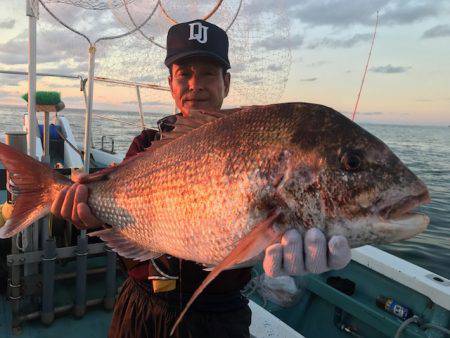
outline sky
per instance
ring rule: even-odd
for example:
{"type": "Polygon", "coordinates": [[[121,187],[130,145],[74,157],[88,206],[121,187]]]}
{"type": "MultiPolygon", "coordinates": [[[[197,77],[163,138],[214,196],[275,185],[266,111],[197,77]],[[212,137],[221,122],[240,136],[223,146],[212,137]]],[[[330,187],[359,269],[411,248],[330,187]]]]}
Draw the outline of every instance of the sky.
{"type": "MultiPolygon", "coordinates": [[[[294,101],[314,102],[326,105],[348,115],[353,111],[369,53],[378,10],[379,20],[376,37],[356,117],[357,122],[430,125],[450,125],[450,1],[446,0],[304,0],[243,0],[244,4],[234,24],[229,30],[232,91],[224,103],[226,107],[255,104],[294,101]]],[[[137,33],[129,38],[98,43],[95,74],[120,79],[167,84],[167,71],[163,64],[166,51],[150,43],[137,33]]],[[[86,76],[88,67],[87,42],[55,22],[41,7],[38,25],[38,71],[86,76]]],[[[3,0],[0,16],[0,69],[27,71],[27,38],[28,20],[25,15],[25,0],[3,0]]],[[[122,9],[98,11],[86,10],[66,4],[75,0],[64,0],[65,4],[59,4],[54,0],[47,5],[67,23],[92,38],[123,33],[129,25],[122,9]]],[[[136,89],[96,84],[94,105],[96,109],[136,110],[136,89]]],[[[72,108],[83,108],[83,102],[78,81],[46,78],[38,78],[38,90],[59,90],[66,105],[72,108]]],[[[215,1],[181,1],[164,1],[168,11],[180,20],[200,17],[214,6],[215,1]]],[[[24,77],[0,75],[0,105],[22,105],[20,95],[26,91],[27,83],[24,77]]],[[[174,109],[170,93],[142,90],[144,110],[170,113],[174,109]]],[[[162,45],[169,25],[158,10],[142,31],[162,45]]],[[[231,20],[240,0],[224,0],[222,7],[210,20],[225,28],[231,20]]],[[[141,4],[144,0],[134,0],[136,21],[141,23],[152,9],[150,0],[146,0],[147,7],[141,4]]],[[[81,2],[102,4],[101,0],[77,0],[81,2]]]]}

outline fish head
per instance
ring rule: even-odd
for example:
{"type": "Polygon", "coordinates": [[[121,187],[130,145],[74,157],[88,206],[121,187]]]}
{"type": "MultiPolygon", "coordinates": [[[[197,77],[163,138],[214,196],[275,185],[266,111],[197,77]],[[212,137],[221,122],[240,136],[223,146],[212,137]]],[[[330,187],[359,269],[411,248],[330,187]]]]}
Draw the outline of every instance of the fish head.
{"type": "Polygon", "coordinates": [[[317,226],[329,237],[333,235],[344,235],[352,247],[373,243],[387,243],[409,238],[425,230],[429,222],[428,216],[412,211],[417,207],[430,201],[429,193],[425,184],[410,170],[402,162],[382,141],[343,115],[329,108],[317,105],[306,109],[308,113],[303,112],[292,138],[294,160],[291,184],[286,185],[287,194],[291,196],[291,205],[297,208],[295,213],[306,228],[317,226]]]}

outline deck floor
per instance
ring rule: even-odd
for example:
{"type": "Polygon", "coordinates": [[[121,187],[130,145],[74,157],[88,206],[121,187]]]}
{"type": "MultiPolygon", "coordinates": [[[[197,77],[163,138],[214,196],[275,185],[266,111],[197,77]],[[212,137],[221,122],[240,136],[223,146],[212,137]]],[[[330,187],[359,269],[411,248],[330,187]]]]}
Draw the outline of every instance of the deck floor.
{"type": "Polygon", "coordinates": [[[112,313],[104,310],[101,307],[90,309],[82,319],[78,319],[71,315],[67,315],[61,318],[57,318],[51,326],[47,326],[41,323],[39,319],[32,321],[23,324],[19,332],[13,333],[11,326],[11,313],[9,305],[4,296],[0,296],[0,337],[5,338],[15,338],[19,337],[24,338],[62,338],[93,338],[106,337],[111,319],[112,313]]]}

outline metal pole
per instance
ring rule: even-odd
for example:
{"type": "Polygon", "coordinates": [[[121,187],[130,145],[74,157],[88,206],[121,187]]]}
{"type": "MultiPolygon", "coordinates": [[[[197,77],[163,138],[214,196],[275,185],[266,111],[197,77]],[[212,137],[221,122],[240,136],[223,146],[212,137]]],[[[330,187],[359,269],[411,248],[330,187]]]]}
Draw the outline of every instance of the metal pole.
{"type": "Polygon", "coordinates": [[[28,154],[32,157],[36,157],[36,129],[37,127],[35,123],[36,119],[36,47],[36,19],[38,8],[38,1],[32,3],[32,0],[27,0],[26,15],[28,16],[29,26],[28,37],[29,41],[28,46],[28,118],[28,154]]]}
{"type": "MultiPolygon", "coordinates": [[[[81,230],[80,235],[77,239],[77,261],[76,265],[77,269],[76,290],[76,296],[74,310],[75,316],[80,317],[84,315],[86,308],[86,281],[87,259],[87,245],[86,230],[81,230]]],[[[85,124],[84,147],[84,163],[83,168],[85,173],[89,173],[90,165],[91,133],[92,112],[93,100],[94,79],[95,59],[95,52],[96,50],[95,45],[90,45],[89,50],[89,66],[88,89],[87,107],[86,111],[85,124]]]]}
{"type": "MultiPolygon", "coordinates": [[[[82,90],[85,104],[85,108],[87,111],[88,107],[88,100],[86,92],[86,88],[84,80],[82,78],[81,83],[81,90],[82,90]]],[[[91,135],[90,139],[91,141],[91,147],[94,148],[95,148],[94,145],[92,134],[91,135]]]]}
{"type": "Polygon", "coordinates": [[[87,265],[87,257],[88,253],[87,246],[87,237],[82,235],[77,237],[76,262],[76,291],[74,309],[74,314],[76,317],[80,317],[84,316],[86,309],[86,287],[87,265]]]}
{"type": "Polygon", "coordinates": [[[140,87],[138,86],[136,86],[136,90],[138,102],[138,105],[141,122],[142,129],[145,129],[145,126],[144,117],[142,103],[140,93],[140,87]]]}
{"type": "Polygon", "coordinates": [[[106,275],[105,279],[106,285],[106,292],[104,302],[104,308],[111,311],[114,307],[116,292],[116,253],[107,247],[106,248],[107,263],[106,270],[106,275]]]}
{"type": "Polygon", "coordinates": [[[95,58],[95,54],[96,48],[94,44],[89,47],[89,67],[88,88],[88,92],[87,107],[85,121],[84,149],[84,172],[89,174],[90,160],[90,153],[91,144],[90,140],[91,134],[92,112],[93,100],[94,78],[95,58]]]}
{"type": "MultiPolygon", "coordinates": [[[[28,0],[26,4],[26,14],[28,17],[29,28],[28,35],[28,112],[28,136],[27,140],[28,146],[28,153],[31,157],[36,158],[36,133],[37,129],[36,118],[36,47],[37,43],[36,38],[36,25],[39,5],[38,1],[28,0]]],[[[25,251],[37,250],[36,244],[39,242],[35,238],[38,234],[38,222],[27,228],[23,233],[27,243],[25,251]]],[[[37,273],[38,267],[37,265],[25,265],[24,270],[24,275],[27,276],[37,273]]]]}
{"type": "Polygon", "coordinates": [[[50,163],[50,132],[49,127],[50,129],[49,122],[49,112],[44,112],[44,124],[43,128],[44,140],[43,145],[44,143],[44,155],[42,161],[46,163],[50,163]]]}
{"type": "Polygon", "coordinates": [[[42,306],[41,319],[42,323],[47,325],[51,324],[54,320],[54,300],[53,302],[54,294],[55,272],[56,246],[55,242],[53,238],[48,238],[44,243],[44,252],[42,266],[42,278],[43,282],[42,297],[42,306]]]}

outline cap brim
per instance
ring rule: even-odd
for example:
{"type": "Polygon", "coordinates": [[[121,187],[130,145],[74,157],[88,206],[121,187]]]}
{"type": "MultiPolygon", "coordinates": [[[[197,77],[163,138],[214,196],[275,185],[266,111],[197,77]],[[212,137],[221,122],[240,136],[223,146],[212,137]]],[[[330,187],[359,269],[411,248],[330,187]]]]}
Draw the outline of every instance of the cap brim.
{"type": "Polygon", "coordinates": [[[231,68],[230,64],[224,59],[218,55],[214,53],[207,51],[190,51],[188,52],[180,53],[171,57],[166,59],[164,64],[168,67],[170,67],[173,63],[181,61],[181,60],[196,56],[203,56],[210,57],[220,63],[228,69],[231,68]]]}

